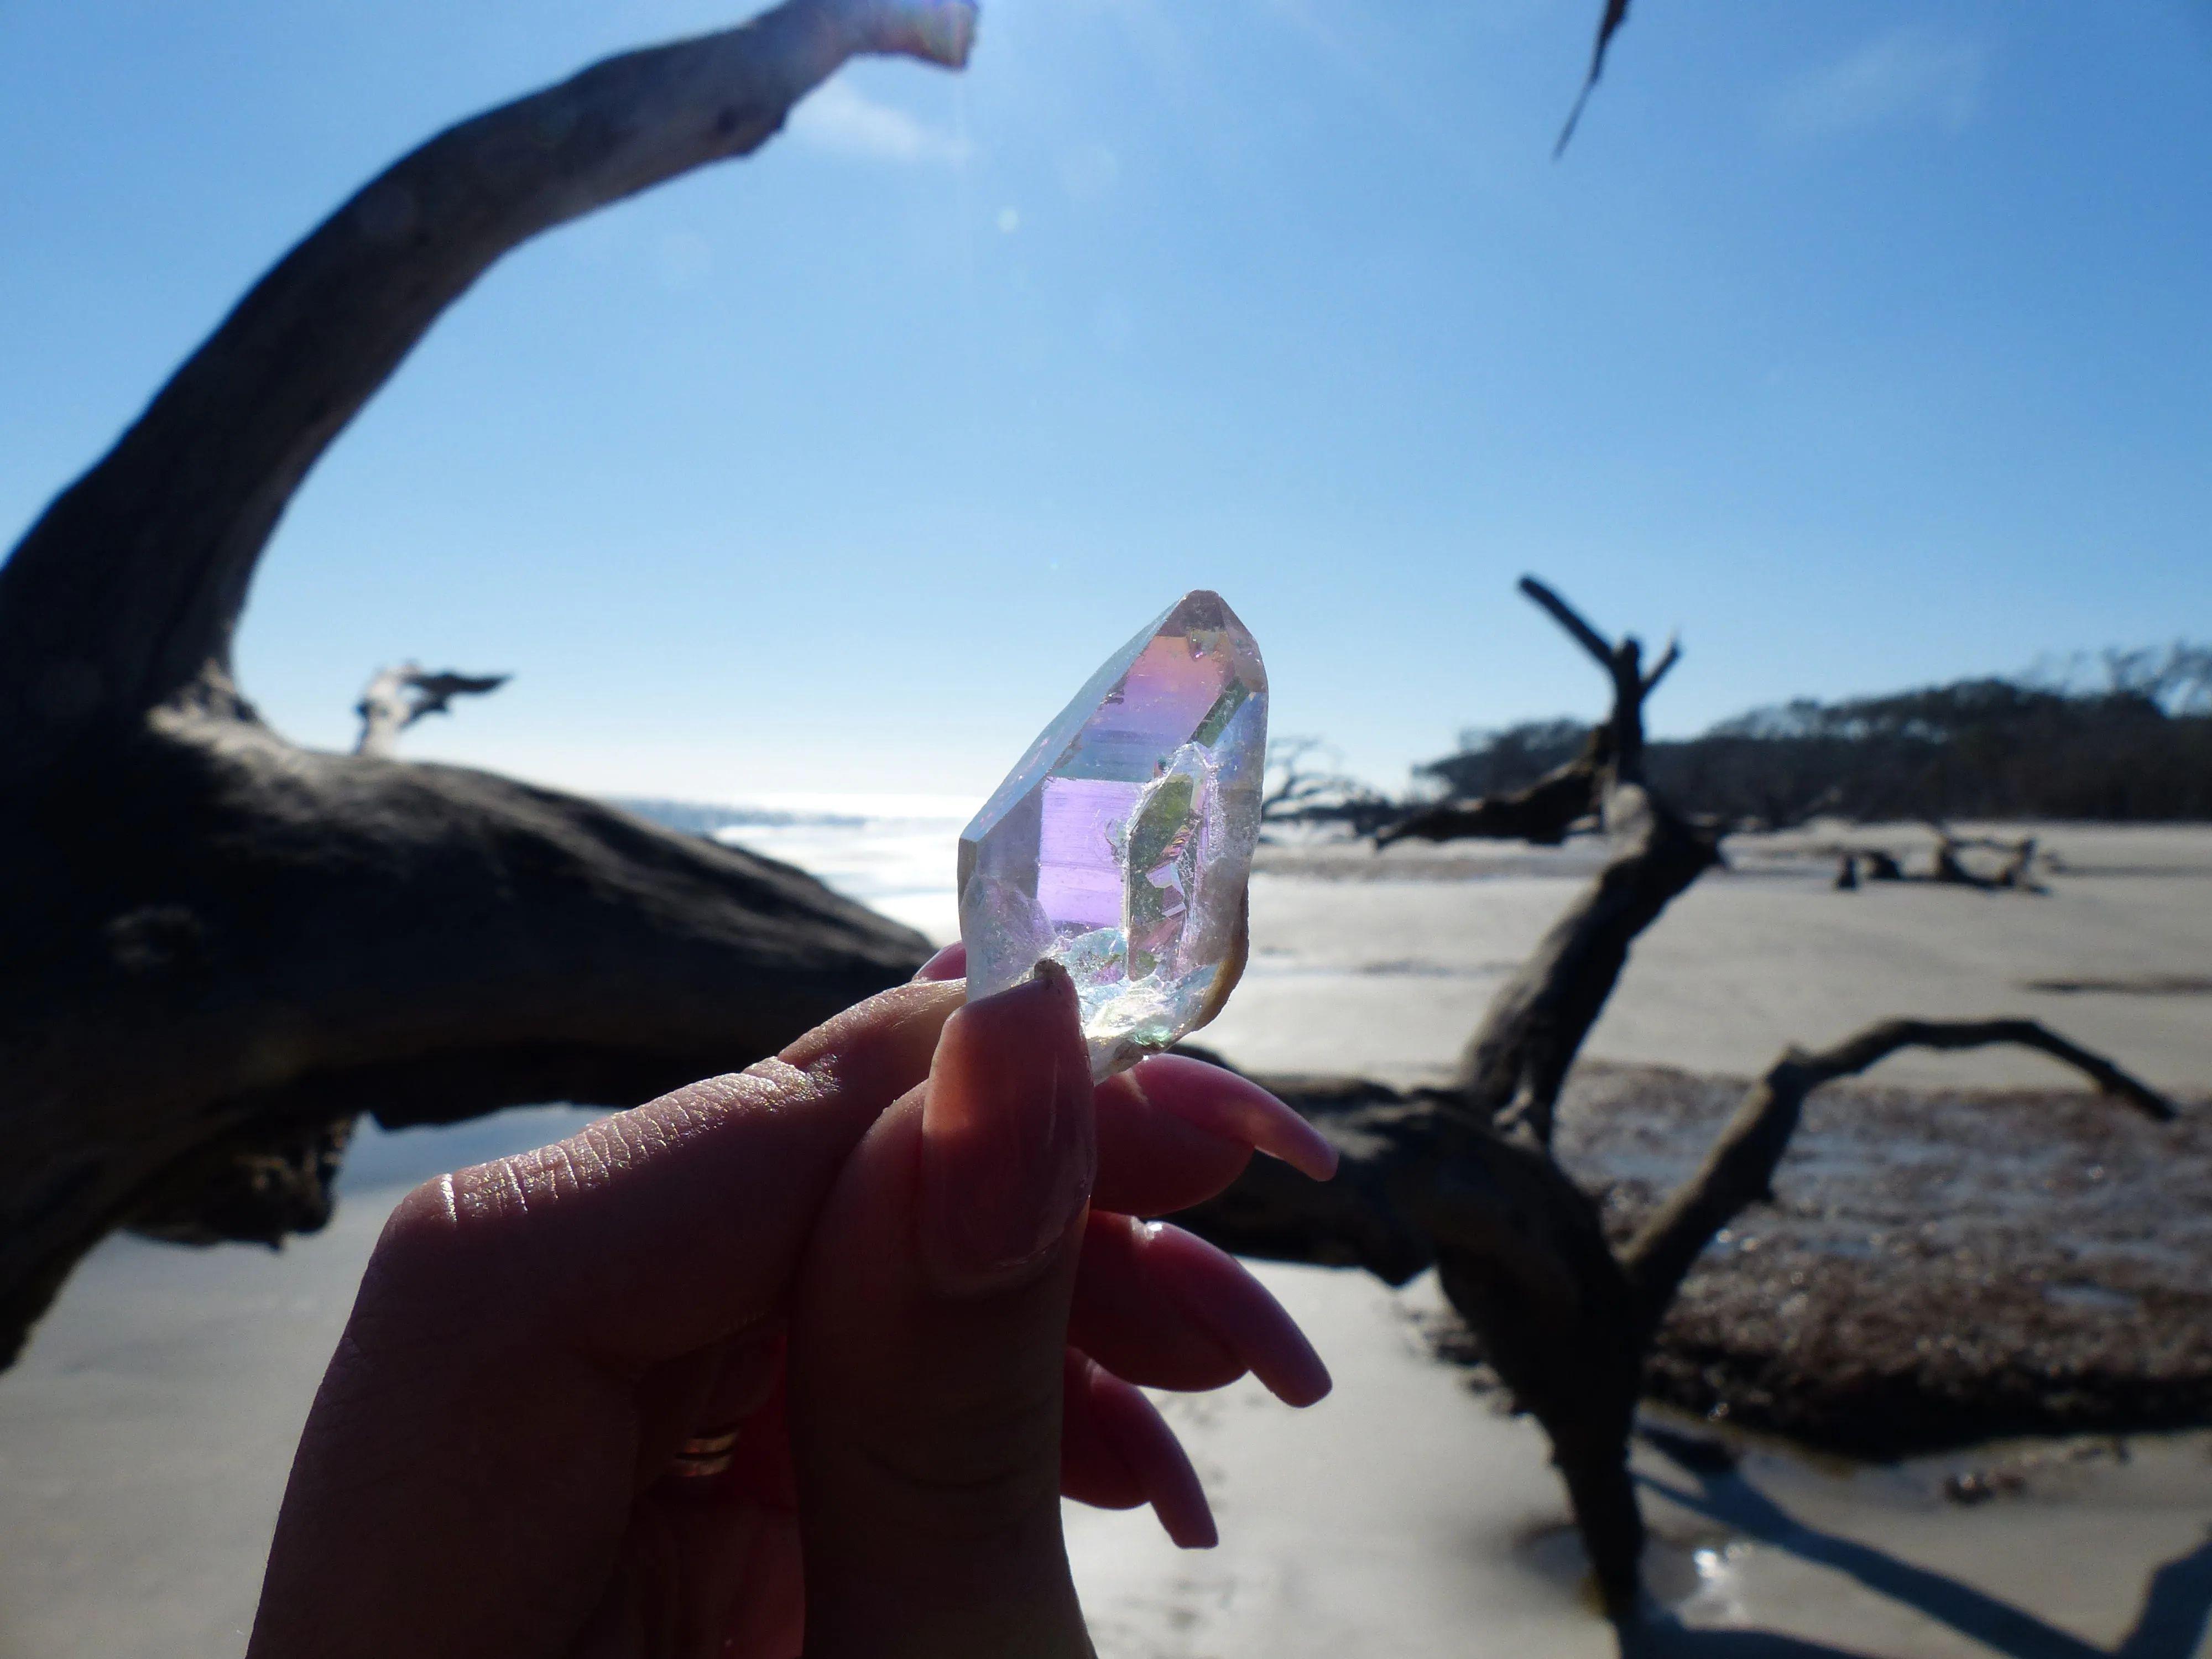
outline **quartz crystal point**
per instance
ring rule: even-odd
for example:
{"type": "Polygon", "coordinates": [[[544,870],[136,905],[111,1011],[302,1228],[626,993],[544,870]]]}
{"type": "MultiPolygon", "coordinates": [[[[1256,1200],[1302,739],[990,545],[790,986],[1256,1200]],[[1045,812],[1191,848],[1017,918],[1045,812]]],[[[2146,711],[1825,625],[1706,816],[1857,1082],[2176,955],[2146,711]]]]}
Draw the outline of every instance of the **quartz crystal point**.
{"type": "Polygon", "coordinates": [[[1267,678],[1255,641],[1218,594],[1191,592],[1109,659],[1048,727],[964,831],[959,842],[959,905],[971,999],[990,994],[1023,981],[1041,957],[1051,957],[1068,970],[1078,990],[1094,1075],[1101,1079],[1206,1024],[1220,1010],[1244,964],[1246,888],[1259,829],[1266,735],[1267,678]]]}

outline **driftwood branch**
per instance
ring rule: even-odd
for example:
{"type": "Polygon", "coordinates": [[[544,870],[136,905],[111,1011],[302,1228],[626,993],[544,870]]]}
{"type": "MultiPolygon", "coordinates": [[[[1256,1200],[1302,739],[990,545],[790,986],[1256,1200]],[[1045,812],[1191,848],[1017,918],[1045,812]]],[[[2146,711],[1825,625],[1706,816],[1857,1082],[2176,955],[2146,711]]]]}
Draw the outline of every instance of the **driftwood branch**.
{"type": "Polygon", "coordinates": [[[1691,826],[1642,782],[1643,707],[1649,689],[1680,653],[1674,644],[1648,681],[1639,670],[1640,647],[1633,637],[1610,642],[1556,592],[1533,577],[1522,577],[1520,589],[1551,616],[1607,672],[1613,688],[1613,708],[1585,753],[1591,793],[1613,850],[1605,869],[1552,927],[1528,963],[1499,990],[1463,1054],[1458,1083],[1474,1110],[1495,1122],[1521,1129],[1548,1146],[1557,1097],[1577,1052],[1618,980],[1633,940],[1681,890],[1720,859],[1715,836],[1691,826]]]}
{"type": "Polygon", "coordinates": [[[1473,801],[1449,801],[1413,812],[1376,833],[1378,848],[1414,837],[1436,842],[1465,838],[1517,840],[1541,845],[1559,845],[1573,828],[1602,811],[1607,789],[1616,781],[1641,782],[1644,747],[1643,705],[1681,656],[1679,640],[1671,640],[1661,659],[1648,673],[1639,672],[1640,645],[1632,636],[1616,644],[1608,641],[1553,589],[1532,576],[1522,577],[1519,590],[1552,617],[1602,670],[1613,687],[1613,705],[1606,720],[1593,729],[1582,755],[1520,791],[1473,801]]]}
{"type": "Polygon", "coordinates": [[[2159,1121],[2173,1115],[2171,1102],[2112,1063],[2029,1021],[1945,1022],[1889,1021],[1816,1054],[1790,1050],[1751,1090],[1704,1164],[1619,1253],[1606,1244],[1598,1202],[1573,1182],[1541,1147],[1483,1127],[1457,1090],[1400,1091],[1362,1079],[1263,1075],[1259,1080],[1310,1118],[1340,1151],[1338,1176],[1318,1188],[1269,1160],[1256,1160],[1228,1193],[1176,1219],[1242,1255],[1359,1267],[1400,1285],[1430,1266],[1519,1408],[1545,1427],[1608,1607],[1624,1612],[1635,1603],[1644,1530],[1626,1465],[1648,1352],[1688,1269],[1717,1232],[1749,1205],[1765,1200],[1809,1091],[1906,1047],[1957,1048],[2007,1042],[2036,1048],[2080,1069],[2104,1092],[2159,1121]]]}
{"type": "Polygon", "coordinates": [[[1464,804],[1446,802],[1419,811],[1379,830],[1374,839],[1380,848],[1414,837],[1439,842],[1459,839],[1510,840],[1548,846],[1559,845],[1575,826],[1590,818],[1595,811],[1596,766],[1587,755],[1555,769],[1523,790],[1464,804]]]}
{"type": "Polygon", "coordinates": [[[1620,1254],[1645,1328],[1654,1332],[1697,1257],[1743,1207],[1770,1198],[1772,1176],[1797,1126],[1804,1099],[1820,1085],[1857,1074],[1903,1048],[1954,1050],[2005,1044],[2037,1049],[2085,1074],[2100,1091],[2161,1122],[2176,1115],[2172,1103],[2110,1061],[2030,1020],[1930,1021],[1900,1019],[1881,1023],[1828,1049],[1788,1052],[1753,1085],[1698,1170],[1657,1210],[1620,1254]]]}
{"type": "Polygon", "coordinates": [[[1601,78],[1609,44],[1626,20],[1630,0],[1607,0],[1598,28],[1591,60],[1583,82],[1555,144],[1553,160],[1561,156],[1571,140],[1589,100],[1601,78]]]}
{"type": "Polygon", "coordinates": [[[1906,1047],[1962,1048],[2002,1042],[2033,1047],[2084,1073],[2104,1091],[2156,1118],[2172,1115],[2171,1103],[2118,1066],[2029,1021],[1887,1022],[1818,1054],[1790,1050],[1752,1089],[1700,1169],[1618,1254],[1605,1238],[1599,1205],[1561,1170],[1552,1155],[1554,1109],[1569,1069],[1622,970],[1632,942],[1718,855],[1714,835],[1680,818],[1640,777],[1643,702],[1680,655],[1672,644],[1647,673],[1634,639],[1610,642],[1553,590],[1529,578],[1521,586],[1609,674],[1614,706],[1583,757],[1518,797],[1452,809],[1490,822],[1549,831],[1566,808],[1538,805],[1551,793],[1597,805],[1613,849],[1604,870],[1578,894],[1523,968],[1494,997],[1468,1046],[1454,1086],[1403,1093],[1368,1079],[1276,1076],[1261,1079],[1314,1121],[1340,1151],[1337,1179],[1318,1188],[1260,1159],[1221,1197],[1178,1218],[1224,1246],[1250,1255],[1364,1268],[1396,1285],[1430,1266],[1516,1403],[1545,1427],[1608,1609],[1624,1614],[1637,1604],[1644,1527],[1627,1469],[1628,1439],[1651,1345],[1692,1262],[1735,1213],[1765,1195],[1810,1090],[1906,1047]]]}
{"type": "Polygon", "coordinates": [[[307,471],[444,311],[502,254],[542,232],[705,164],[750,153],[775,132],[796,101],[854,54],[900,52],[957,66],[966,59],[975,11],[965,0],[794,0],[736,29],[606,60],[567,82],[447,130],[370,182],[270,270],[175,375],[104,459],[51,505],[0,571],[0,726],[28,760],[53,759],[93,727],[115,732],[173,699],[222,709],[237,706],[229,670],[230,638],[261,550],[307,471]]]}
{"type": "Polygon", "coordinates": [[[0,1364],[5,1364],[81,1254],[118,1224],[180,1238],[274,1238],[321,1223],[346,1133],[363,1111],[388,1124],[447,1121],[533,1100],[628,1104],[690,1079],[744,1065],[848,1002],[908,975],[926,941],[791,869],[596,805],[462,769],[302,751],[264,727],[233,683],[230,641],[259,553],[307,471],[444,310],[504,252],[542,231],[706,163],[751,152],[779,128],[793,103],[855,53],[900,53],[954,66],[965,60],[975,15],[969,0],[793,0],[738,28],[619,58],[441,133],[371,182],[275,265],[173,378],[107,455],[53,502],[0,568],[0,1364]]]}
{"type": "Polygon", "coordinates": [[[1640,786],[1622,784],[1607,792],[1604,820],[1615,849],[1605,869],[1549,930],[1532,957],[1498,992],[1462,1056],[1459,1082],[1473,1109],[1503,1126],[1519,1127],[1548,1146],[1557,1099],[1575,1056],[1625,968],[1633,940],[1720,855],[1711,836],[1691,828],[1640,786]]]}
{"type": "Polygon", "coordinates": [[[1547,585],[1533,576],[1523,575],[1517,585],[1520,591],[1547,612],[1593,659],[1600,667],[1611,673],[1616,648],[1581,617],[1571,606],[1547,585]]]}
{"type": "Polygon", "coordinates": [[[391,756],[399,733],[428,714],[447,713],[456,696],[489,694],[507,683],[509,675],[470,676],[450,671],[427,672],[411,661],[396,669],[380,669],[368,685],[356,709],[363,722],[353,752],[357,755],[391,756]]]}

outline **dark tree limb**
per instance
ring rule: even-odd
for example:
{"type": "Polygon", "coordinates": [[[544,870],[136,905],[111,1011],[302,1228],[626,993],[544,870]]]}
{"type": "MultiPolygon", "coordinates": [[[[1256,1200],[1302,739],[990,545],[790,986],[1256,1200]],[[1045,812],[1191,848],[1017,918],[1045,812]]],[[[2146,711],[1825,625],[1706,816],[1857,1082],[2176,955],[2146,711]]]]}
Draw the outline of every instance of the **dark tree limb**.
{"type": "Polygon", "coordinates": [[[1523,575],[1517,585],[1520,591],[1548,613],[1593,659],[1600,667],[1611,673],[1614,662],[1615,648],[1553,590],[1534,576],[1523,575]]]}
{"type": "Polygon", "coordinates": [[[1655,1332],[1691,1267],[1717,1232],[1748,1205],[1769,1199],[1773,1174],[1797,1126],[1803,1101],[1820,1085],[1856,1075],[1901,1048],[1914,1047],[1950,1051],[2007,1043],[2039,1050],[2084,1073],[2100,1091],[2159,1121],[2171,1121],[2176,1114],[2172,1103],[2110,1061],[2030,1020],[1934,1021],[1899,1019],[1878,1024],[1827,1049],[1812,1052],[1793,1048],[1781,1057],[1749,1092],[1696,1173],[1672,1194],[1621,1252],[1621,1261],[1638,1303],[1639,1320],[1648,1332],[1655,1332]]]}
{"type": "Polygon", "coordinates": [[[1527,963],[1499,988],[1462,1054],[1458,1080],[1471,1109],[1501,1126],[1520,1129],[1549,1146],[1556,1103],[1574,1058],[1617,982],[1634,940],[1678,895],[1720,860],[1715,839],[1690,827],[1639,785],[1621,784],[1607,793],[1605,823],[1615,848],[1604,871],[1553,925],[1527,963]]]}
{"type": "Polygon", "coordinates": [[[1554,147],[1554,161],[1562,155],[1572,137],[1588,100],[1601,78],[1607,52],[1613,38],[1626,21],[1630,0],[1607,0],[1601,19],[1586,77],[1554,147]]]}
{"type": "Polygon", "coordinates": [[[1559,845],[1574,826],[1603,811],[1607,790],[1616,782],[1642,782],[1644,751],[1643,704],[1682,655],[1678,640],[1671,640],[1661,659],[1647,672],[1640,672],[1640,644],[1632,636],[1616,644],[1608,641],[1552,588],[1530,575],[1518,584],[1521,592],[1551,616],[1602,670],[1613,687],[1613,706],[1606,721],[1593,729],[1583,755],[1518,792],[1469,802],[1449,801],[1413,813],[1377,832],[1374,839],[1379,848],[1413,837],[1436,842],[1465,838],[1519,840],[1541,845],[1559,845]]]}
{"type": "Polygon", "coordinates": [[[1597,769],[1587,755],[1554,770],[1522,791],[1463,804],[1449,802],[1422,810],[1378,831],[1374,838],[1378,849],[1413,837],[1439,842],[1459,839],[1512,840],[1547,846],[1560,845],[1575,825],[1590,817],[1596,809],[1597,769]]]}
{"type": "Polygon", "coordinates": [[[333,1214],[332,1188],[356,1122],[349,1115],[303,1125],[290,1132],[263,1130],[234,1139],[218,1139],[162,1173],[141,1195],[131,1217],[132,1231],[168,1242],[198,1246],[229,1242],[257,1243],[276,1249],[290,1235],[318,1231],[333,1214]]]}
{"type": "Polygon", "coordinates": [[[388,1125],[455,1121],[509,1105],[563,1099],[619,1107],[754,1060],[848,1003],[908,976],[929,948],[919,936],[833,894],[800,872],[594,805],[465,769],[301,752],[252,723],[179,720],[112,766],[89,769],[64,790],[21,801],[0,837],[0,1113],[11,1156],[0,1168],[0,1353],[14,1347],[76,1258],[115,1225],[144,1224],[170,1237],[276,1237],[319,1219],[328,1206],[264,1175],[304,1133],[334,1136],[364,1111],[388,1125]],[[268,1198],[258,1214],[239,1194],[268,1198]]]}
{"type": "Polygon", "coordinates": [[[119,1224],[179,1239],[276,1239],[321,1224],[345,1134],[364,1111],[388,1124],[445,1121],[549,1098],[624,1106],[691,1079],[746,1065],[854,1000],[908,975],[927,942],[791,869],[596,805],[463,769],[302,751],[264,726],[233,683],[230,641],[258,555],[307,469],[437,318],[501,254],[541,231],[705,163],[750,152],[779,128],[793,104],[852,55],[882,52],[961,64],[975,24],[969,0],[794,0],[738,28],[620,58],[446,131],[374,179],[269,271],[98,465],[56,499],[0,569],[0,1364],[6,1363],[81,1254],[119,1224]]]}
{"type": "Polygon", "coordinates": [[[1716,836],[1687,823],[1644,786],[1642,775],[1644,698],[1681,654],[1674,642],[1648,678],[1640,669],[1640,645],[1632,636],[1609,642],[1557,593],[1532,577],[1522,577],[1520,589],[1559,623],[1607,673],[1614,689],[1611,716],[1595,733],[1587,757],[1594,794],[1613,850],[1605,869],[1553,927],[1528,963],[1499,990],[1463,1054],[1458,1082],[1473,1110],[1503,1126],[1516,1127],[1548,1146],[1556,1100],[1575,1055],[1618,980],[1633,940],[1674,897],[1720,859],[1716,836]]]}

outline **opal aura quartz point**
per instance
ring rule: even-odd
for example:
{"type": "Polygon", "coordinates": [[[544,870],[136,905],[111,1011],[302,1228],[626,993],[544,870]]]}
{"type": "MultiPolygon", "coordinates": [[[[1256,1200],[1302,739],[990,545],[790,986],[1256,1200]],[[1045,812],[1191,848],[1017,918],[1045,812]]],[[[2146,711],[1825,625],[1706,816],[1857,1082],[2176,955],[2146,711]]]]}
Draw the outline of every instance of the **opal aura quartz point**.
{"type": "Polygon", "coordinates": [[[1108,660],[1043,732],[963,832],[959,843],[959,906],[971,999],[1018,984],[1046,957],[1066,968],[1077,988],[1095,1077],[1101,1079],[1173,1043],[1216,1016],[1242,970],[1246,948],[1245,893],[1259,830],[1266,738],[1267,676],[1253,637],[1218,594],[1190,592],[1108,660]]]}

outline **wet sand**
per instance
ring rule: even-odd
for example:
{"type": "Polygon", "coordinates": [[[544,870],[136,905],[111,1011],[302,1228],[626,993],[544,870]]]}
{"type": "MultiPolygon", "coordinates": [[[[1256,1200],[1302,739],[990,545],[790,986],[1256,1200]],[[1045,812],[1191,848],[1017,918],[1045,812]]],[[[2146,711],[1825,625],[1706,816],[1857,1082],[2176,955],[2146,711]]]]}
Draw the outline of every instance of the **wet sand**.
{"type": "MultiPolygon", "coordinates": [[[[111,1241],[81,1271],[0,1390],[0,1659],[236,1655],[292,1444],[383,1213],[414,1178],[566,1133],[578,1115],[548,1109],[442,1131],[364,1137],[331,1229],[277,1254],[111,1241]]],[[[1307,1414],[1283,1409],[1250,1384],[1170,1407],[1216,1498],[1224,1542],[1210,1553],[1176,1553],[1145,1516],[1070,1510],[1078,1574],[1105,1656],[1607,1655],[1618,1646],[1583,1592],[1579,1557],[1539,1436],[1431,1352],[1441,1304],[1427,1280],[1395,1293],[1356,1274],[1262,1265],[1259,1271],[1310,1328],[1339,1379],[1336,1395],[1307,1414]]],[[[1889,1467],[1812,1458],[1754,1439],[1734,1471],[1698,1473],[1653,1446],[1638,1452],[1656,1536],[1650,1577],[1670,1616],[1633,1638],[1638,1650],[1751,1659],[1832,1653],[2181,1659],[2200,1651],[2212,1589],[2212,1434],[2185,1433],[1983,1448],[1889,1467]]],[[[2175,1091],[2212,1087],[2212,996],[2139,987],[2212,978],[2212,831],[2049,832],[2067,865],[2046,899],[1917,887],[1831,893],[1817,836],[1733,848],[1739,871],[1700,883],[1645,939],[1590,1046],[1598,1060],[1739,1074],[1761,1069],[1789,1040],[1828,1041],[1884,1014],[2030,1012],[2175,1091]],[[2028,982],[2061,981],[2139,988],[2037,992],[2028,982]]],[[[1253,1070],[1358,1071],[1412,1084],[1441,1076],[1487,997],[1568,899],[1588,850],[1556,855],[1443,850],[1279,857],[1254,884],[1255,970],[1208,1040],[1253,1070]]],[[[2051,1087],[2064,1075],[2033,1056],[1890,1061],[1875,1082],[2051,1087]]]]}
{"type": "MultiPolygon", "coordinates": [[[[1071,1510],[1070,1537],[1104,1659],[1310,1659],[1344,1655],[1605,1657],[1622,1648],[1588,1599],[1582,1556],[1536,1431],[1461,1387],[1430,1360],[1416,1321],[1439,1308],[1430,1280],[1393,1296],[1351,1276],[1308,1269],[1262,1268],[1268,1282],[1322,1342],[1339,1382],[1335,1395],[1304,1415],[1275,1406],[1249,1383],[1169,1411],[1200,1462],[1222,1525],[1220,1548],[1181,1555],[1135,1518],[1071,1510]]],[[[2087,1659],[2099,1652],[2175,1659],[2197,1654],[2212,1595],[2212,1436],[2193,1434],[2111,1440],[2037,1441],[1887,1467],[1819,1460],[1747,1437],[1733,1471],[1698,1473],[1647,1443],[1636,1455],[1652,1538],[1646,1559],[1653,1622],[1631,1638],[1631,1651],[1722,1659],[1810,1659],[1837,1653],[1928,1659],[1997,1653],[2028,1659],[2087,1659]],[[1964,1505],[1945,1492],[1976,1476],[1997,1495],[1964,1505]]]]}

